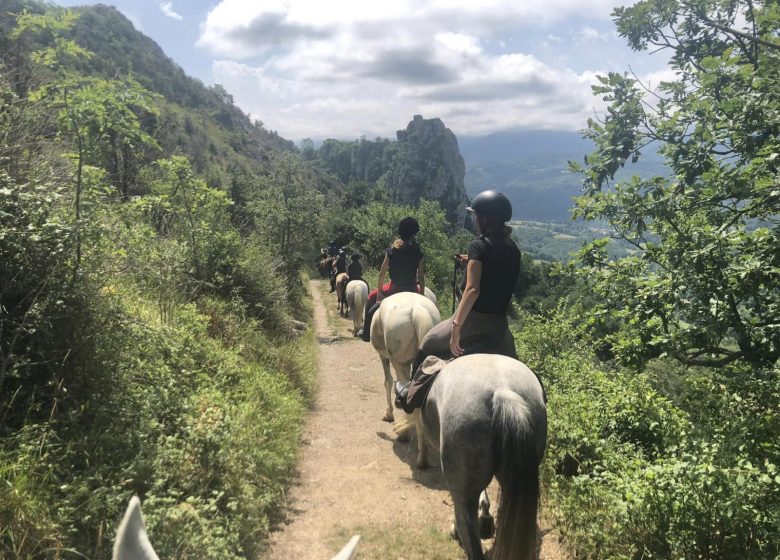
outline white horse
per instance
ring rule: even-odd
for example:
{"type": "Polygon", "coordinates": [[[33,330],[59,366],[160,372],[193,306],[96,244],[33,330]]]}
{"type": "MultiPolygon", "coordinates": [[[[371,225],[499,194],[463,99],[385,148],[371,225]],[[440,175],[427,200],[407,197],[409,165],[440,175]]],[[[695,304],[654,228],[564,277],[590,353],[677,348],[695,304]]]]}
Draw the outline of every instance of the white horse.
{"type": "MultiPolygon", "coordinates": [[[[130,502],[118,529],[112,556],[112,560],[160,560],[148,539],[143,520],[140,501],[135,495],[130,502]]],[[[356,556],[357,547],[360,537],[355,534],[349,542],[332,560],[353,560],[356,556]]]]}
{"type": "MultiPolygon", "coordinates": [[[[401,292],[388,297],[383,300],[372,321],[370,334],[371,342],[378,353],[382,362],[387,401],[387,408],[383,420],[390,422],[394,421],[392,396],[394,384],[390,368],[391,363],[398,381],[404,383],[410,379],[411,365],[415,358],[420,343],[429,330],[441,320],[438,308],[426,297],[414,292],[401,292]]],[[[421,468],[427,467],[425,448],[419,421],[413,423],[417,431],[418,447],[417,465],[421,468]]],[[[399,437],[404,438],[407,432],[399,432],[399,437]]]]}
{"type": "Polygon", "coordinates": [[[364,281],[356,280],[348,283],[346,293],[347,307],[352,310],[353,328],[353,334],[357,335],[357,333],[362,327],[365,309],[368,299],[368,286],[364,281]]]}
{"type": "Polygon", "coordinates": [[[539,498],[539,465],[546,447],[547,418],[542,387],[533,372],[519,361],[501,355],[475,354],[458,358],[445,366],[433,383],[420,416],[424,436],[430,444],[439,448],[442,470],[454,504],[456,532],[469,560],[484,560],[479,529],[481,517],[490,515],[485,490],[495,475],[501,487],[498,521],[492,560],[531,560],[536,552],[537,515],[539,498]]]}

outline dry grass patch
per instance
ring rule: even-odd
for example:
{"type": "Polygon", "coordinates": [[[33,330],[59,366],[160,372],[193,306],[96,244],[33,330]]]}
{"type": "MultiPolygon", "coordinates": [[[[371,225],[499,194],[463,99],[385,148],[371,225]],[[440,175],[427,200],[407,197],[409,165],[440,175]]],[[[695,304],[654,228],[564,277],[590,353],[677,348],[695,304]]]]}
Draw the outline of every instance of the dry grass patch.
{"type": "Polygon", "coordinates": [[[451,560],[463,557],[463,552],[457,542],[450,538],[448,534],[440,528],[430,525],[425,525],[404,527],[370,526],[360,525],[356,526],[337,528],[329,539],[329,543],[334,553],[347,543],[352,535],[358,534],[361,538],[358,550],[358,558],[372,558],[388,560],[451,560]]]}

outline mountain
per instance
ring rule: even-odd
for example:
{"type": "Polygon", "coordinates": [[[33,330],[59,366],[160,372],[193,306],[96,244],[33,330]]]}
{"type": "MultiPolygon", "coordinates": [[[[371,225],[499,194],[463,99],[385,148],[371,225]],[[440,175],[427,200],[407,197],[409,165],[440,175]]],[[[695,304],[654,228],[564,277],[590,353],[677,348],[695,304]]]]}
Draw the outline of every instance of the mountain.
{"type": "Polygon", "coordinates": [[[312,147],[304,148],[304,156],[315,159],[345,184],[352,182],[364,182],[378,185],[385,189],[394,203],[414,205],[421,199],[438,200],[451,223],[463,223],[467,198],[464,182],[465,164],[459,151],[457,138],[439,118],[426,119],[416,114],[404,130],[398,130],[396,142],[381,138],[371,141],[364,138],[352,142],[332,139],[325,140],[316,152],[312,147]]]}
{"type": "Polygon", "coordinates": [[[389,170],[383,177],[382,183],[390,194],[392,202],[412,205],[421,199],[438,200],[451,223],[463,223],[467,199],[464,182],[465,166],[464,160],[459,151],[456,137],[439,118],[426,119],[416,114],[405,130],[397,131],[397,142],[393,145],[394,155],[390,159],[389,170]]]}
{"type": "MultiPolygon", "coordinates": [[[[581,161],[593,148],[592,142],[582,138],[577,132],[557,131],[523,131],[500,132],[484,136],[467,136],[459,138],[459,145],[466,164],[465,185],[470,197],[483,190],[493,188],[504,192],[512,201],[515,219],[544,221],[567,222],[570,218],[570,211],[573,206],[572,198],[580,194],[580,177],[568,171],[568,161],[581,161]]],[[[646,149],[641,160],[620,172],[621,177],[633,174],[644,176],[669,174],[661,157],[651,149],[646,149]]]]}
{"type": "MultiPolygon", "coordinates": [[[[161,145],[164,154],[183,153],[189,156],[195,170],[206,177],[210,185],[228,188],[237,172],[260,170],[273,154],[296,150],[294,143],[263,127],[260,121],[252,120],[233,104],[233,98],[219,85],[208,87],[198,80],[187,76],[181,67],[171,60],[153,40],[136,30],[131,22],[116,8],[104,5],[72,8],[78,18],[67,36],[94,54],[87,60],[72,64],[80,74],[110,79],[117,76],[131,76],[146,89],[160,95],[157,103],[159,114],[155,121],[145,124],[161,145]]],[[[0,56],[8,67],[19,63],[15,59],[9,32],[16,25],[16,15],[24,10],[33,14],[42,14],[52,6],[29,0],[4,0],[0,16],[0,56]]]]}

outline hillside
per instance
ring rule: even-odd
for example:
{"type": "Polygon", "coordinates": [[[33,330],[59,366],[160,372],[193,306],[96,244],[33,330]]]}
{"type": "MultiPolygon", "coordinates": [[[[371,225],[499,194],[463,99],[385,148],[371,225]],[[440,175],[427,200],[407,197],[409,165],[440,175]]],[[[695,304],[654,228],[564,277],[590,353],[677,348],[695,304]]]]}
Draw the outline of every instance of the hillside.
{"type": "MultiPolygon", "coordinates": [[[[144,124],[158,141],[165,155],[180,153],[189,155],[196,171],[207,176],[212,186],[230,187],[232,175],[237,171],[259,171],[273,154],[296,150],[293,143],[264,128],[261,122],[252,120],[233,104],[231,96],[219,85],[208,87],[198,80],[190,77],[151,39],[135,29],[132,23],[114,7],[98,5],[75,8],[71,11],[79,16],[65,36],[95,54],[89,58],[70,62],[71,70],[82,74],[110,79],[119,76],[131,76],[146,89],[160,96],[158,100],[159,114],[155,120],[144,124]]],[[[8,0],[0,13],[0,56],[6,65],[13,66],[21,62],[15,59],[16,50],[11,42],[10,33],[16,22],[16,15],[24,9],[33,14],[43,14],[47,5],[26,0],[8,0]]],[[[25,37],[22,42],[35,41],[25,37]]]]}
{"type": "MultiPolygon", "coordinates": [[[[465,186],[470,197],[485,189],[493,188],[503,191],[513,201],[514,219],[556,222],[569,221],[572,204],[572,198],[580,194],[580,177],[569,172],[568,161],[582,162],[584,156],[592,150],[592,143],[575,132],[557,131],[507,131],[478,137],[468,136],[459,138],[460,149],[466,163],[465,186]]],[[[660,157],[649,150],[640,161],[628,167],[618,175],[624,177],[634,173],[644,176],[668,173],[660,157]]]]}

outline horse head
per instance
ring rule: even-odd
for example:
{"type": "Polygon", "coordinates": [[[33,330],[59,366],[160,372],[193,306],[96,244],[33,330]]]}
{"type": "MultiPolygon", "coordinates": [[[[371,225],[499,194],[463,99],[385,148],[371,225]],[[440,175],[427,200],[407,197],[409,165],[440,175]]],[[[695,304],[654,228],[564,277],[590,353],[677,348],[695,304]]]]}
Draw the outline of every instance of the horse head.
{"type": "MultiPolygon", "coordinates": [[[[141,510],[141,504],[138,497],[134,495],[130,502],[118,529],[113,551],[112,560],[160,560],[153,548],[147,535],[141,510]]],[[[360,538],[356,534],[341,551],[330,560],[352,560],[356,558],[357,548],[360,538]]]]}

